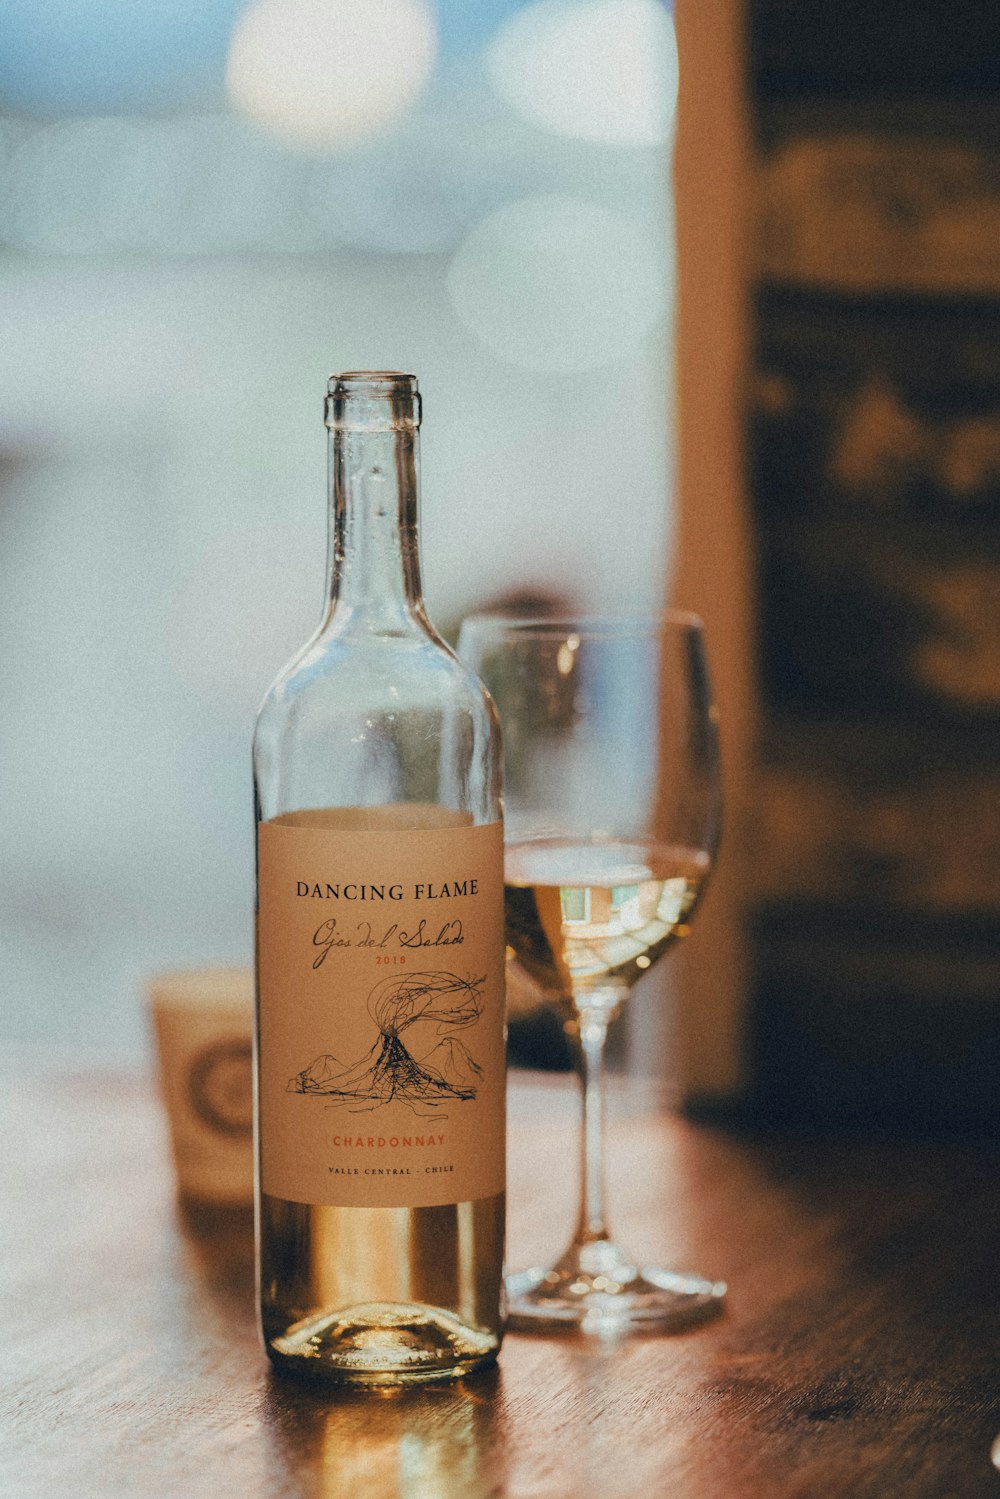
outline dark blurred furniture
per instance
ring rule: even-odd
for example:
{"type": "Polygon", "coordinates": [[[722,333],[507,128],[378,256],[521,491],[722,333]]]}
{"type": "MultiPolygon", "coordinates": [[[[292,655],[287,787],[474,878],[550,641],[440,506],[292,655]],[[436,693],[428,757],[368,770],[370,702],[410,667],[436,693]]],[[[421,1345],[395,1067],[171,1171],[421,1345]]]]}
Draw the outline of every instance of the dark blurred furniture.
{"type": "Polygon", "coordinates": [[[761,751],[755,799],[754,984],[748,1037],[753,1107],[769,1120],[1000,1133],[1000,418],[1000,50],[995,7],[976,0],[828,4],[751,0],[748,11],[749,70],[758,153],[759,254],[750,409],[751,494],[758,565],[761,751]]]}
{"type": "MultiPolygon", "coordinates": [[[[1000,1294],[1000,1162],[994,1153],[965,1146],[745,1137],[627,1112],[614,1123],[612,1209],[624,1236],[640,1252],[728,1279],[732,1292],[725,1316],[680,1337],[643,1336],[621,1345],[568,1338],[508,1336],[497,1370],[467,1381],[395,1394],[338,1393],[290,1384],[269,1374],[254,1328],[250,1238],[246,1220],[192,1221],[175,1208],[158,1103],[141,1078],[22,1071],[0,1088],[4,1141],[2,1420],[4,1499],[129,1499],[239,1495],[241,1499],[484,1499],[502,1495],[570,1499],[681,1495],[686,1499],[979,1499],[1000,1491],[989,1448],[1000,1423],[1000,1294]]],[[[548,1252],[573,1203],[572,1090],[552,1080],[513,1089],[511,1260],[548,1252]]]]}
{"type": "Polygon", "coordinates": [[[749,0],[748,9],[753,82],[758,94],[853,93],[869,97],[878,91],[969,92],[981,93],[1000,88],[1000,48],[996,46],[995,14],[989,0],[884,0],[876,7],[864,0],[841,0],[835,7],[824,0],[749,0]]]}

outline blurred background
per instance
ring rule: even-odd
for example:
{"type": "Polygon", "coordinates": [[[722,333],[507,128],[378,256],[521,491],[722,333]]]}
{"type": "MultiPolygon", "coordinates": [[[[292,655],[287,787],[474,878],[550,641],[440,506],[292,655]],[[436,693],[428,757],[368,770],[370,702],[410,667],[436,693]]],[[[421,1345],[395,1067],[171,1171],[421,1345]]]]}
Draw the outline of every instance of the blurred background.
{"type": "Polygon", "coordinates": [[[448,631],[471,609],[519,595],[599,609],[660,605],[672,538],[670,337],[673,273],[668,172],[678,72],[671,11],[654,0],[56,0],[9,0],[0,13],[0,663],[3,685],[0,937],[4,1039],[76,1058],[137,1058],[147,1045],[139,982],[160,967],[250,960],[253,850],[248,748],[256,707],[270,679],[315,626],[323,593],[325,546],[324,380],[332,369],[385,366],[416,371],[424,394],[424,557],[430,613],[448,631]]]}
{"type": "Polygon", "coordinates": [[[723,716],[729,785],[725,858],[692,941],[679,952],[682,1079],[687,1100],[786,1127],[1000,1134],[1000,143],[1000,61],[994,9],[975,0],[839,0],[678,2],[681,83],[676,160],[679,536],[676,546],[677,596],[706,615],[723,716]]]}
{"type": "Polygon", "coordinates": [[[271,676],[315,625],[326,545],[322,386],[330,369],[378,365],[414,369],[424,390],[424,543],[429,607],[446,631],[471,609],[516,598],[599,609],[658,606],[667,596],[704,614],[723,718],[728,800],[724,857],[690,942],[639,991],[628,1018],[632,1064],[661,1074],[672,1055],[687,1103],[811,1126],[1000,1130],[1000,68],[994,9],[977,1],[678,0],[676,17],[658,0],[50,0],[8,0],[0,13],[0,667],[3,674],[0,935],[4,1037],[61,1055],[136,1058],[146,1043],[137,985],[153,968],[249,959],[252,880],[248,745],[255,708],[271,676]],[[661,985],[679,985],[677,1035],[665,1024],[661,985]],[[680,52],[677,152],[670,180],[680,52]]]}
{"type": "Polygon", "coordinates": [[[822,1125],[989,1130],[1000,1129],[1000,179],[1000,50],[995,9],[976,0],[821,4],[755,0],[748,11],[746,76],[754,167],[755,254],[748,288],[747,487],[755,558],[758,738],[752,781],[748,929],[753,968],[744,1025],[745,1087],[767,1117],[822,1125]]]}

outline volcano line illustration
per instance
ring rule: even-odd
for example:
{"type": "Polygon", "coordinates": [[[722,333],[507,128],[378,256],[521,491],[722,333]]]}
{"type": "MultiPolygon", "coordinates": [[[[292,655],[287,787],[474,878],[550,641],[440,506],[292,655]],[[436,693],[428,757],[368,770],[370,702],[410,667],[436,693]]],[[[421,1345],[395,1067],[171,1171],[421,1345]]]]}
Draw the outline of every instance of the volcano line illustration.
{"type": "Polygon", "coordinates": [[[395,1100],[406,1104],[418,1117],[447,1118],[439,1109],[450,1099],[465,1101],[476,1098],[476,1080],[484,1074],[464,1043],[454,1033],[476,1025],[483,1010],[482,989],[486,975],[473,980],[446,972],[423,972],[382,980],[369,994],[366,1010],[377,1028],[377,1036],[370,1050],[357,1061],[344,1067],[331,1053],[323,1054],[289,1080],[285,1091],[325,1096],[329,1106],[347,1106],[354,1112],[370,1112],[395,1100]]]}

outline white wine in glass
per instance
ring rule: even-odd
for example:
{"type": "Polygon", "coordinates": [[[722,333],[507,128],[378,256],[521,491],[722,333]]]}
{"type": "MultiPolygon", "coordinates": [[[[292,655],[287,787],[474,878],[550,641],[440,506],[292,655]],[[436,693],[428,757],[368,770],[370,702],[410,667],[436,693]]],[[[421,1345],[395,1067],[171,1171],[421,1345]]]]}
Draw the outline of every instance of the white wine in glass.
{"type": "Polygon", "coordinates": [[[586,997],[618,1007],[623,993],[688,929],[687,923],[711,864],[704,850],[679,848],[648,842],[582,842],[573,838],[544,838],[508,844],[505,853],[505,938],[521,966],[547,995],[580,1008],[586,997]]]}
{"type": "Polygon", "coordinates": [[[679,1329],[718,1310],[726,1287],[698,1276],[641,1265],[613,1239],[606,1223],[603,1171],[603,1059],[607,1028],[640,976],[687,932],[718,848],[721,807],[716,723],[700,623],[694,616],[671,614],[653,617],[522,619],[486,615],[465,621],[458,649],[490,689],[500,712],[506,747],[505,933],[509,952],[559,1014],[576,1044],[583,1095],[583,1140],[579,1220],[569,1247],[555,1265],[517,1272],[507,1279],[509,1317],[515,1325],[567,1323],[608,1330],[644,1324],[679,1329]]]}

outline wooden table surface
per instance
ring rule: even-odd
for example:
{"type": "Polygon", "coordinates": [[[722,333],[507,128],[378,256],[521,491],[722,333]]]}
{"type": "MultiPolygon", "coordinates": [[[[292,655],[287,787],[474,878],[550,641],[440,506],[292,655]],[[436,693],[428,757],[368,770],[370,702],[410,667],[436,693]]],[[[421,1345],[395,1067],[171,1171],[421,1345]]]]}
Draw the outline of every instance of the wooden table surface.
{"type": "MultiPolygon", "coordinates": [[[[147,1499],[286,1499],[460,1499],[636,1499],[1000,1499],[989,1447],[1000,1424],[1000,1176],[996,1154],[972,1146],[753,1139],[653,1116],[621,1117],[610,1133],[612,1213],[622,1238],[640,1254],[728,1280],[732,1291],[724,1317],[686,1334],[603,1343],[578,1337],[507,1335],[498,1368],[459,1383],[384,1394],[316,1390],[272,1375],[257,1343],[252,1309],[251,1248],[245,1225],[191,1226],[175,1207],[159,1102],[142,1077],[38,1073],[2,1088],[4,1212],[0,1490],[6,1499],[147,1499]]],[[[558,1250],[573,1211],[575,1151],[568,1094],[557,1086],[517,1091],[512,1125],[511,1262],[558,1250]]]]}

